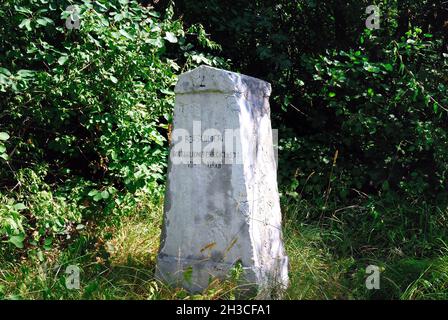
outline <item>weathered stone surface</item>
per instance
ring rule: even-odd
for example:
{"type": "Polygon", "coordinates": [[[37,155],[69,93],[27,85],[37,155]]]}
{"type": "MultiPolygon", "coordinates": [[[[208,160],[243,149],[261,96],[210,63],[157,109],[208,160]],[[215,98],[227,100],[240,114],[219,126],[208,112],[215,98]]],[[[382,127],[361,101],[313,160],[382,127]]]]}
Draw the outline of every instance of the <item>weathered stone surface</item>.
{"type": "Polygon", "coordinates": [[[212,277],[225,278],[237,261],[243,265],[245,281],[252,283],[262,297],[273,297],[272,292],[286,287],[288,282],[287,266],[288,260],[284,251],[281,232],[281,216],[277,186],[276,163],[274,158],[269,103],[271,88],[269,83],[250,77],[209,67],[202,66],[180,76],[176,89],[176,103],[174,113],[173,130],[164,213],[164,222],[156,273],[157,277],[173,284],[180,285],[193,292],[204,290],[212,277]],[[219,141],[223,146],[219,151],[219,141]]]}

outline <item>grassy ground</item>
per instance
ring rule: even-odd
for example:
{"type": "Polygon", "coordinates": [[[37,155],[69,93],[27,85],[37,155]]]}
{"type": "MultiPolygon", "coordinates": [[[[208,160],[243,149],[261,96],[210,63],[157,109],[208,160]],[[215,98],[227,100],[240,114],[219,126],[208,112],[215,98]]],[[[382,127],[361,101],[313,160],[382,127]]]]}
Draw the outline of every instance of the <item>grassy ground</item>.
{"type": "MultiPolygon", "coordinates": [[[[5,299],[220,299],[231,299],[235,297],[235,283],[231,281],[223,282],[215,281],[200,295],[191,296],[183,290],[169,288],[153,279],[159,239],[162,210],[161,203],[153,204],[149,201],[131,214],[122,218],[114,227],[88,226],[74,240],[65,247],[47,251],[43,259],[36,256],[11,257],[5,256],[0,260],[0,298],[5,299]],[[67,290],[65,283],[67,265],[78,265],[81,269],[81,286],[79,290],[67,290]]],[[[334,236],[329,229],[317,224],[307,224],[301,222],[297,213],[305,208],[285,204],[284,209],[284,237],[288,255],[290,259],[290,286],[285,295],[286,299],[437,299],[448,298],[448,254],[442,250],[441,255],[433,259],[393,258],[375,256],[355,257],[349,254],[344,255],[336,254],[326,240],[334,236]],[[365,286],[365,267],[370,264],[378,264],[382,269],[380,290],[367,290],[365,286]]]]}

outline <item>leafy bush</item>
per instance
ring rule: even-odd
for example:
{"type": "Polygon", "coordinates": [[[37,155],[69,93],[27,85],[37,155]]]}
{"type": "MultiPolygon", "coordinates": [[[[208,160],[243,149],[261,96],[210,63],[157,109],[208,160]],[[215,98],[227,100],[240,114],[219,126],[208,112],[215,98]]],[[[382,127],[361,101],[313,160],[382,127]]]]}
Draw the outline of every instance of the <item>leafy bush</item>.
{"type": "Polygon", "coordinates": [[[288,181],[285,192],[292,197],[308,199],[317,209],[307,215],[320,220],[323,216],[328,217],[333,231],[339,230],[347,250],[359,250],[367,244],[374,244],[383,249],[397,244],[404,252],[420,255],[436,252],[439,245],[438,239],[446,239],[445,229],[447,197],[445,187],[448,182],[447,169],[448,163],[442,155],[447,153],[446,139],[448,132],[446,128],[448,98],[443,80],[447,71],[448,65],[440,51],[440,42],[432,40],[432,35],[422,33],[422,29],[416,28],[398,41],[391,40],[385,45],[383,39],[368,31],[362,36],[358,48],[347,50],[333,50],[324,55],[303,59],[309,69],[302,78],[303,106],[302,111],[312,119],[308,133],[301,137],[284,138],[282,142],[284,168],[293,163],[297,165],[282,173],[283,181],[288,181]]]}
{"type": "Polygon", "coordinates": [[[201,63],[216,65],[224,62],[208,53],[220,47],[207,39],[201,26],[196,25],[185,31],[181,22],[172,18],[172,6],[163,13],[141,6],[137,1],[117,0],[84,1],[77,7],[69,7],[70,1],[12,0],[4,3],[0,9],[0,88],[1,100],[0,117],[1,197],[0,211],[2,215],[0,236],[21,248],[24,242],[37,246],[56,235],[74,230],[72,223],[79,223],[82,217],[96,217],[125,212],[124,203],[128,203],[126,194],[142,190],[156,196],[161,193],[167,153],[167,129],[174,100],[173,88],[179,72],[201,63]],[[3,142],[8,138],[8,156],[3,142]]]}
{"type": "MultiPolygon", "coordinates": [[[[362,38],[360,48],[348,51],[333,51],[326,55],[309,61],[307,65],[314,66],[311,80],[307,82],[310,87],[319,88],[306,90],[304,98],[318,102],[318,107],[308,111],[313,114],[325,112],[327,117],[313,124],[314,133],[312,139],[339,152],[333,179],[338,181],[334,186],[336,193],[343,198],[347,196],[347,188],[376,191],[383,195],[394,191],[408,197],[416,198],[420,197],[446,199],[442,191],[447,182],[447,163],[442,155],[446,153],[446,127],[448,99],[443,81],[448,65],[442,58],[436,42],[429,41],[432,36],[428,34],[422,35],[421,29],[416,29],[398,41],[392,40],[386,45],[368,31],[366,39],[362,38]]],[[[333,164],[330,158],[327,163],[333,164]]]]}

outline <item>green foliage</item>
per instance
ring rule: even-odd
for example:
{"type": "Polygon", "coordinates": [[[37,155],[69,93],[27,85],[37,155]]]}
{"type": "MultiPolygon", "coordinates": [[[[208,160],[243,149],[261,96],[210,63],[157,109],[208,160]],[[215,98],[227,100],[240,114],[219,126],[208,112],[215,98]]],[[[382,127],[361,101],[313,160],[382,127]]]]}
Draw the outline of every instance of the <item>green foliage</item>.
{"type": "MultiPolygon", "coordinates": [[[[347,186],[365,190],[370,188],[384,194],[393,190],[411,196],[426,195],[430,197],[439,194],[446,182],[445,163],[442,157],[446,132],[442,126],[447,117],[443,106],[448,102],[442,80],[448,65],[440,57],[437,51],[437,43],[432,43],[420,35],[421,29],[416,32],[410,32],[398,42],[392,41],[386,46],[370,34],[366,34],[366,44],[350,51],[331,51],[327,55],[305,60],[310,67],[309,81],[305,88],[304,100],[315,102],[312,107],[303,110],[315,119],[311,124],[313,132],[304,139],[300,139],[299,143],[321,149],[323,152],[314,152],[313,156],[317,166],[331,164],[331,150],[339,150],[338,169],[343,179],[338,181],[340,196],[344,198],[347,186]],[[434,175],[428,175],[428,165],[435,170],[434,175]],[[380,46],[384,47],[380,57],[378,51],[380,46]],[[327,116],[320,119],[316,116],[323,113],[327,116]],[[327,158],[318,158],[319,154],[326,154],[327,158]],[[441,108],[433,108],[434,104],[441,108]]],[[[290,142],[283,147],[295,152],[290,142]]],[[[309,178],[302,174],[301,185],[309,178]]],[[[318,176],[314,176],[311,181],[317,181],[318,176]]],[[[301,167],[310,167],[306,163],[301,167]]],[[[325,189],[325,184],[319,184],[325,189]]]]}
{"type": "Polygon", "coordinates": [[[2,158],[4,160],[8,160],[8,155],[6,152],[6,150],[5,141],[9,139],[10,137],[8,133],[4,132],[0,132],[0,158],[2,158]]]}
{"type": "Polygon", "coordinates": [[[240,269],[233,269],[230,282],[213,281],[204,295],[190,296],[183,290],[168,290],[152,278],[161,215],[115,229],[139,210],[149,212],[149,199],[160,199],[163,189],[167,151],[167,133],[174,101],[173,87],[180,73],[200,64],[228,67],[269,81],[274,85],[271,106],[273,123],[280,130],[279,177],[286,220],[285,237],[292,270],[289,298],[396,298],[409,299],[446,297],[446,278],[447,208],[447,111],[448,6],[435,0],[323,1],[306,0],[292,1],[177,0],[160,11],[126,0],[79,1],[76,14],[67,8],[76,2],[49,0],[7,0],[0,8],[0,261],[12,261],[20,254],[29,254],[28,263],[42,264],[54,248],[69,246],[59,257],[62,266],[82,259],[89,277],[80,293],[66,292],[63,279],[48,270],[37,276],[35,267],[0,266],[14,271],[2,273],[0,297],[17,298],[35,295],[40,298],[110,298],[126,296],[134,298],[233,298],[240,269]],[[368,293],[364,287],[365,265],[381,265],[383,290],[368,293]],[[365,30],[366,6],[377,3],[382,12],[380,30],[365,30]],[[67,28],[66,21],[79,18],[79,28],[67,28]],[[129,270],[135,270],[135,278],[129,278],[129,270]],[[223,59],[215,56],[222,49],[223,59]],[[148,230],[143,236],[136,230],[148,230]],[[134,284],[130,293],[127,282],[134,284]],[[139,240],[146,235],[145,245],[139,240]]]}
{"type": "Polygon", "coordinates": [[[286,167],[292,163],[298,164],[282,174],[284,181],[291,181],[285,191],[289,196],[309,199],[317,208],[313,218],[331,217],[330,224],[333,230],[343,230],[345,243],[350,242],[351,250],[358,250],[367,242],[386,248],[395,242],[406,252],[420,255],[432,253],[438,247],[437,238],[446,238],[445,225],[445,207],[447,203],[445,187],[448,182],[446,155],[446,128],[448,99],[443,81],[448,69],[448,65],[439,52],[439,43],[431,40],[429,36],[417,28],[409,32],[398,41],[391,40],[385,45],[384,40],[366,31],[358,48],[348,50],[329,50],[325,55],[304,58],[304,62],[309,68],[309,73],[301,77],[310,79],[304,83],[302,101],[302,111],[311,118],[309,132],[302,137],[282,138],[281,143],[284,157],[280,165],[286,167]]]}
{"type": "Polygon", "coordinates": [[[7,242],[14,244],[17,248],[23,248],[23,235],[25,231],[23,225],[23,221],[24,217],[20,214],[22,210],[26,209],[26,206],[22,203],[15,203],[13,199],[8,199],[2,195],[1,201],[0,214],[0,230],[3,235],[7,235],[7,242]]]}
{"type": "Polygon", "coordinates": [[[26,0],[12,0],[4,3],[0,9],[1,47],[0,67],[1,121],[0,145],[1,217],[0,236],[17,247],[23,247],[23,243],[39,246],[48,238],[76,233],[73,224],[88,218],[126,213],[126,206],[133,205],[126,194],[133,194],[140,190],[157,197],[162,191],[167,152],[167,130],[174,101],[173,88],[179,72],[203,63],[219,66],[224,61],[210,54],[219,46],[208,40],[202,27],[195,25],[186,33],[181,22],[173,18],[172,6],[162,13],[142,6],[136,1],[84,1],[76,6],[77,12],[71,12],[67,6],[74,4],[68,1],[26,0]],[[66,21],[79,18],[79,28],[67,28],[66,21]],[[198,42],[190,35],[195,31],[198,42]]]}

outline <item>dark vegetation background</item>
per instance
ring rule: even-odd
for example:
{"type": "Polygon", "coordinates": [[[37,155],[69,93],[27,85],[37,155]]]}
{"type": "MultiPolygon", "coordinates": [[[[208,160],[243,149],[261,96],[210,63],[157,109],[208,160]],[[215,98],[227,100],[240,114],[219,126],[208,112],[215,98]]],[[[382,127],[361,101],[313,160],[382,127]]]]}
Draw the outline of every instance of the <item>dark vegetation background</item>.
{"type": "MultiPolygon", "coordinates": [[[[0,254],[5,270],[24,260],[47,261],[56,252],[95,252],[99,270],[108,264],[109,251],[101,243],[113,237],[110,227],[121,225],[123,217],[134,215],[149,202],[158,203],[163,194],[166,165],[168,127],[174,102],[173,88],[178,74],[203,64],[226,68],[270,81],[274,87],[271,101],[273,125],[279,129],[279,182],[286,225],[285,236],[298,239],[312,229],[314,233],[308,242],[314,245],[315,236],[319,238],[319,245],[335,262],[321,271],[339,278],[326,281],[339,283],[318,298],[441,298],[447,296],[448,220],[447,203],[448,155],[448,1],[335,1],[302,0],[294,1],[229,1],[225,0],[131,1],[123,0],[95,1],[6,0],[0,6],[0,254]],[[361,285],[367,264],[381,265],[385,273],[384,290],[368,293],[361,285]],[[380,30],[367,30],[365,9],[372,3],[381,7],[380,30]],[[64,9],[73,4],[80,6],[80,30],[66,28],[65,21],[71,14],[64,9]]],[[[288,254],[304,252],[303,243],[298,243],[288,254]]],[[[0,284],[0,298],[12,280],[0,284]]],[[[308,281],[316,281],[317,268],[308,281]]],[[[11,279],[21,271],[10,271],[11,279]]]]}

